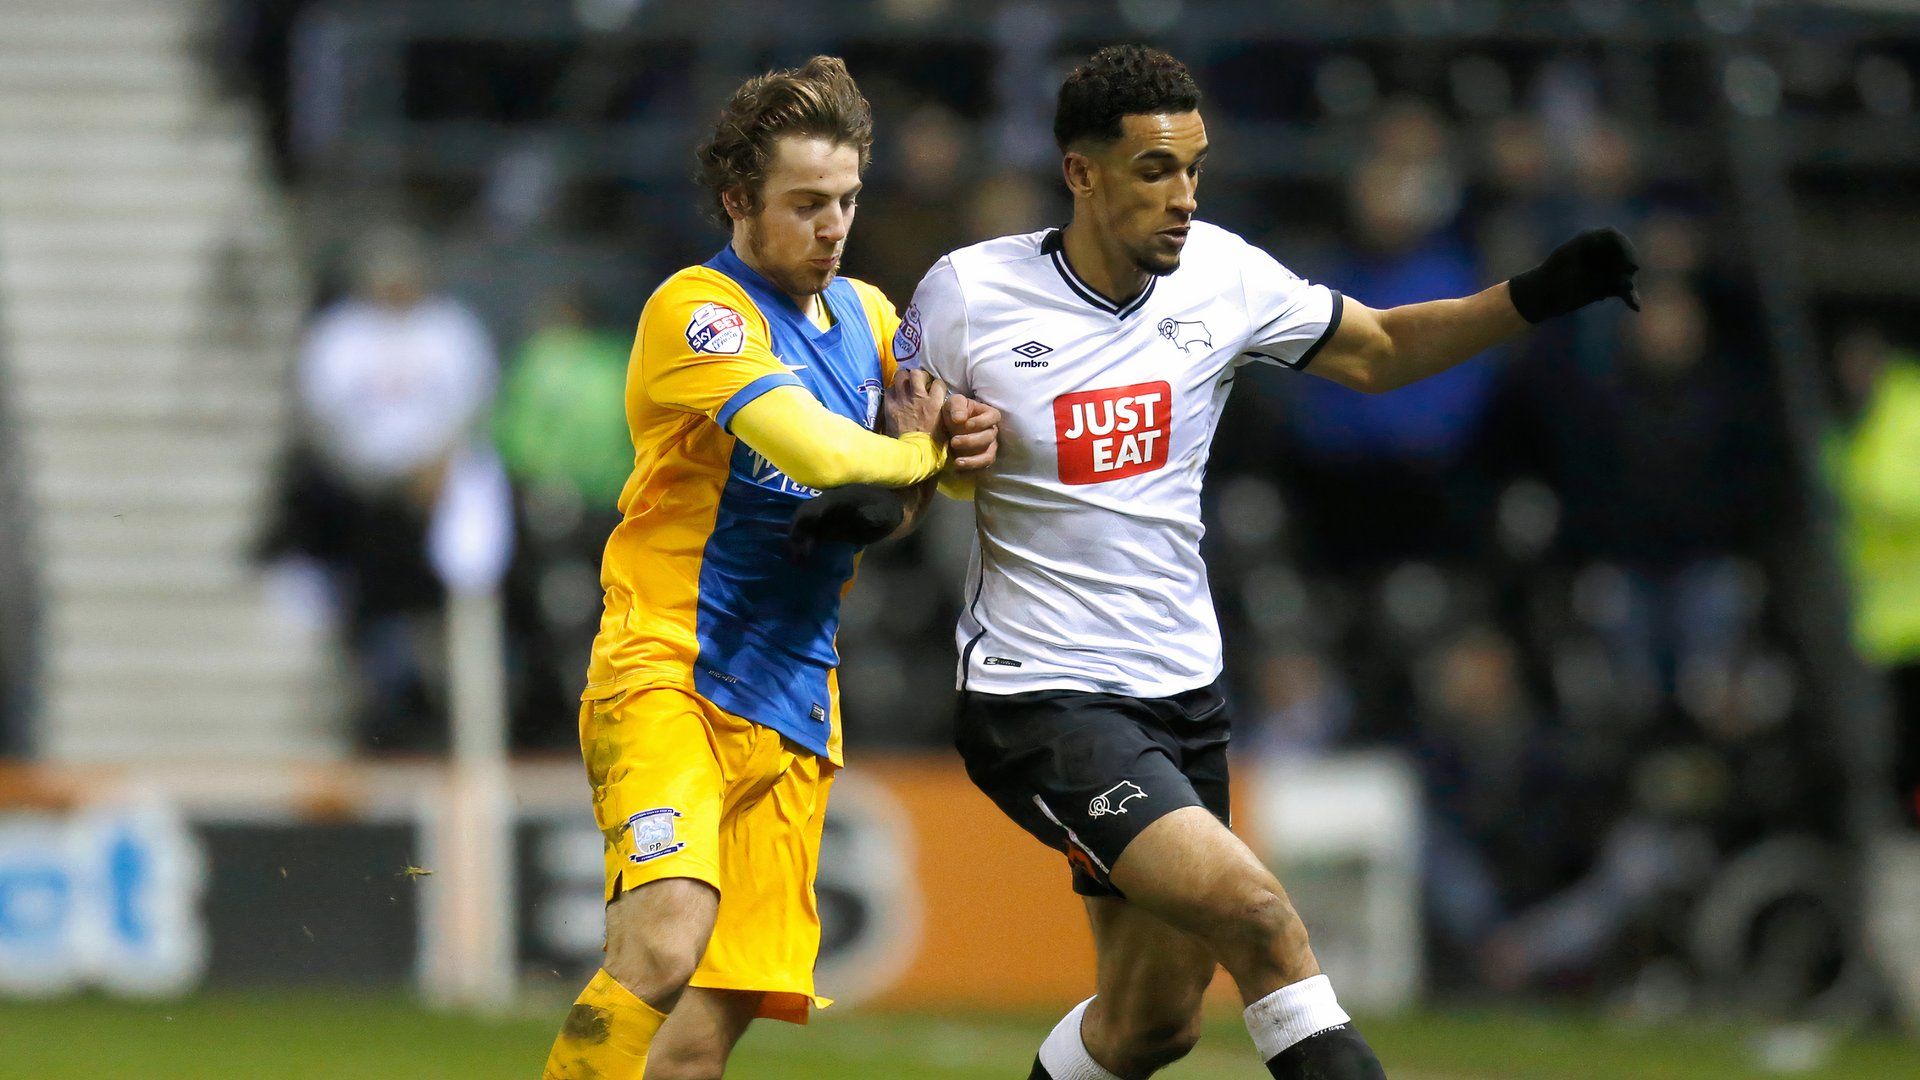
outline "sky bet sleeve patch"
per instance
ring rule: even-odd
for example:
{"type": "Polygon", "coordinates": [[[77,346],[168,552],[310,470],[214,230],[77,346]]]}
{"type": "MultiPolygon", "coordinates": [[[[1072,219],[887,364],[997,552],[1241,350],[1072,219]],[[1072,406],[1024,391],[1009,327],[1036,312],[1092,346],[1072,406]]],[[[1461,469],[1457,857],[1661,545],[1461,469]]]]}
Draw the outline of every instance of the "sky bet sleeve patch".
{"type": "Polygon", "coordinates": [[[735,355],[741,352],[746,342],[746,319],[738,311],[720,303],[706,303],[695,311],[685,331],[686,340],[693,351],[721,355],[735,355]]]}
{"type": "Polygon", "coordinates": [[[917,358],[921,347],[922,331],[920,315],[917,305],[910,304],[896,332],[893,343],[894,358],[898,366],[910,369],[919,368],[917,358]]]}

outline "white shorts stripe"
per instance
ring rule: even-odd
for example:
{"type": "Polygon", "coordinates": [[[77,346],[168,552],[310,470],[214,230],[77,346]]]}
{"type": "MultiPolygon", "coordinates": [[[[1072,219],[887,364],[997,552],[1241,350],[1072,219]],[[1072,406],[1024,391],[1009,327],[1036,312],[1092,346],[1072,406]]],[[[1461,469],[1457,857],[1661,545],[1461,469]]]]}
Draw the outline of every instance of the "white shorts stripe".
{"type": "Polygon", "coordinates": [[[1111,870],[1078,837],[1074,831],[1068,827],[1053,813],[1038,794],[1032,796],[1032,801],[1050,821],[1063,830],[1069,842],[1084,853],[1104,875],[1111,877],[1111,870]]]}

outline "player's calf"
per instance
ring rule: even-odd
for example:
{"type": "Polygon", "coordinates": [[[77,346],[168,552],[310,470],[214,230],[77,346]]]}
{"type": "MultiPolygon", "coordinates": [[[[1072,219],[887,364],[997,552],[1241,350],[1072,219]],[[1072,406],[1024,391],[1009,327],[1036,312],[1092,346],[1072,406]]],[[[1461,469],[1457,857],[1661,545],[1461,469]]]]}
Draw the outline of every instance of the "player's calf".
{"type": "Polygon", "coordinates": [[[1030,1080],[1142,1080],[1188,1055],[1200,1039],[1201,1025],[1198,1009],[1180,1019],[1162,1018],[1143,1022],[1101,1014],[1102,999],[1096,997],[1080,1004],[1059,1022],[1044,1042],[1030,1074],[1030,1080]]]}
{"type": "Polygon", "coordinates": [[[1208,813],[1190,808],[1166,815],[1142,831],[1115,864],[1112,879],[1128,899],[1203,940],[1233,978],[1247,1006],[1243,1018],[1271,1075],[1282,1080],[1382,1080],[1385,1072],[1338,1003],[1329,980],[1320,971],[1303,924],[1281,886],[1244,844],[1208,813]]]}
{"type": "Polygon", "coordinates": [[[1199,939],[1116,897],[1088,897],[1086,904],[1098,957],[1096,997],[1071,1011],[1043,1044],[1034,1075],[1039,1077],[1141,1080],[1189,1053],[1200,1036],[1200,1008],[1218,964],[1199,939]]]}
{"type": "Polygon", "coordinates": [[[758,1013],[762,995],[754,992],[718,990],[694,987],[687,990],[654,1041],[646,1065],[645,1080],[722,1080],[732,1050],[758,1013]]]}
{"type": "MultiPolygon", "coordinates": [[[[1098,1016],[1089,1017],[1089,1026],[1107,1033],[1107,1038],[1093,1037],[1089,1039],[1095,1054],[1103,1060],[1111,1060],[1119,1066],[1119,1074],[1124,1077],[1146,1077],[1184,1057],[1195,1047],[1201,1035],[1201,1023],[1197,1012],[1183,1020],[1163,1019],[1145,1022],[1097,1024],[1098,1016]]],[[[1100,1001],[1096,998],[1090,1012],[1098,1014],[1100,1001]]]]}

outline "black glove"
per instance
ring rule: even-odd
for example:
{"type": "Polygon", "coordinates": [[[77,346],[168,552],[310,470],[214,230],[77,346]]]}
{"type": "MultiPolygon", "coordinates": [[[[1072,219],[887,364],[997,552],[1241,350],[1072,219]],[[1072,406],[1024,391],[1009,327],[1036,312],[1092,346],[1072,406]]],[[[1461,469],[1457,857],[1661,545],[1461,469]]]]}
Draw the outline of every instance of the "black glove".
{"type": "Polygon", "coordinates": [[[1509,279],[1510,298],[1518,313],[1530,323],[1537,323],[1616,295],[1635,311],[1641,309],[1633,278],[1639,267],[1636,253],[1629,239],[1616,229],[1609,227],[1585,231],[1556,248],[1540,265],[1509,279]]]}
{"type": "Polygon", "coordinates": [[[864,545],[883,539],[900,527],[906,515],[901,493],[875,485],[855,484],[829,490],[801,504],[795,513],[788,535],[788,559],[795,562],[809,560],[820,542],[842,542],[864,545]]]}

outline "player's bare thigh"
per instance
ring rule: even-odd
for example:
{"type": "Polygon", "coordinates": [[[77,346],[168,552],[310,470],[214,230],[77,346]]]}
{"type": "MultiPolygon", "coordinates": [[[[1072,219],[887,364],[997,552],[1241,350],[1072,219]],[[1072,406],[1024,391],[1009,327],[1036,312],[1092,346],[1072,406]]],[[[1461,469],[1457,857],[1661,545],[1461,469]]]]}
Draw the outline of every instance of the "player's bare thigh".
{"type": "Polygon", "coordinates": [[[1305,929],[1280,883],[1251,850],[1203,807],[1186,807],[1162,816],[1131,841],[1113,867],[1109,879],[1133,904],[1204,940],[1235,979],[1248,1004],[1280,987],[1320,973],[1305,929]]]}
{"type": "Polygon", "coordinates": [[[616,897],[606,908],[607,950],[603,968],[628,991],[662,1012],[673,1012],[705,952],[717,918],[719,892],[706,882],[685,878],[664,878],[643,884],[616,897]]]}
{"type": "Polygon", "coordinates": [[[691,987],[685,992],[651,1045],[646,1070],[646,1080],[718,1080],[723,1076],[729,1055],[758,1013],[763,995],[756,991],[741,991],[691,987]]]}
{"type": "Polygon", "coordinates": [[[1204,941],[1119,898],[1089,897],[1084,899],[1097,952],[1097,993],[1082,1026],[1082,1037],[1096,1061],[1122,1077],[1145,1076],[1185,1055],[1199,1038],[1201,1004],[1218,964],[1204,941]]]}

